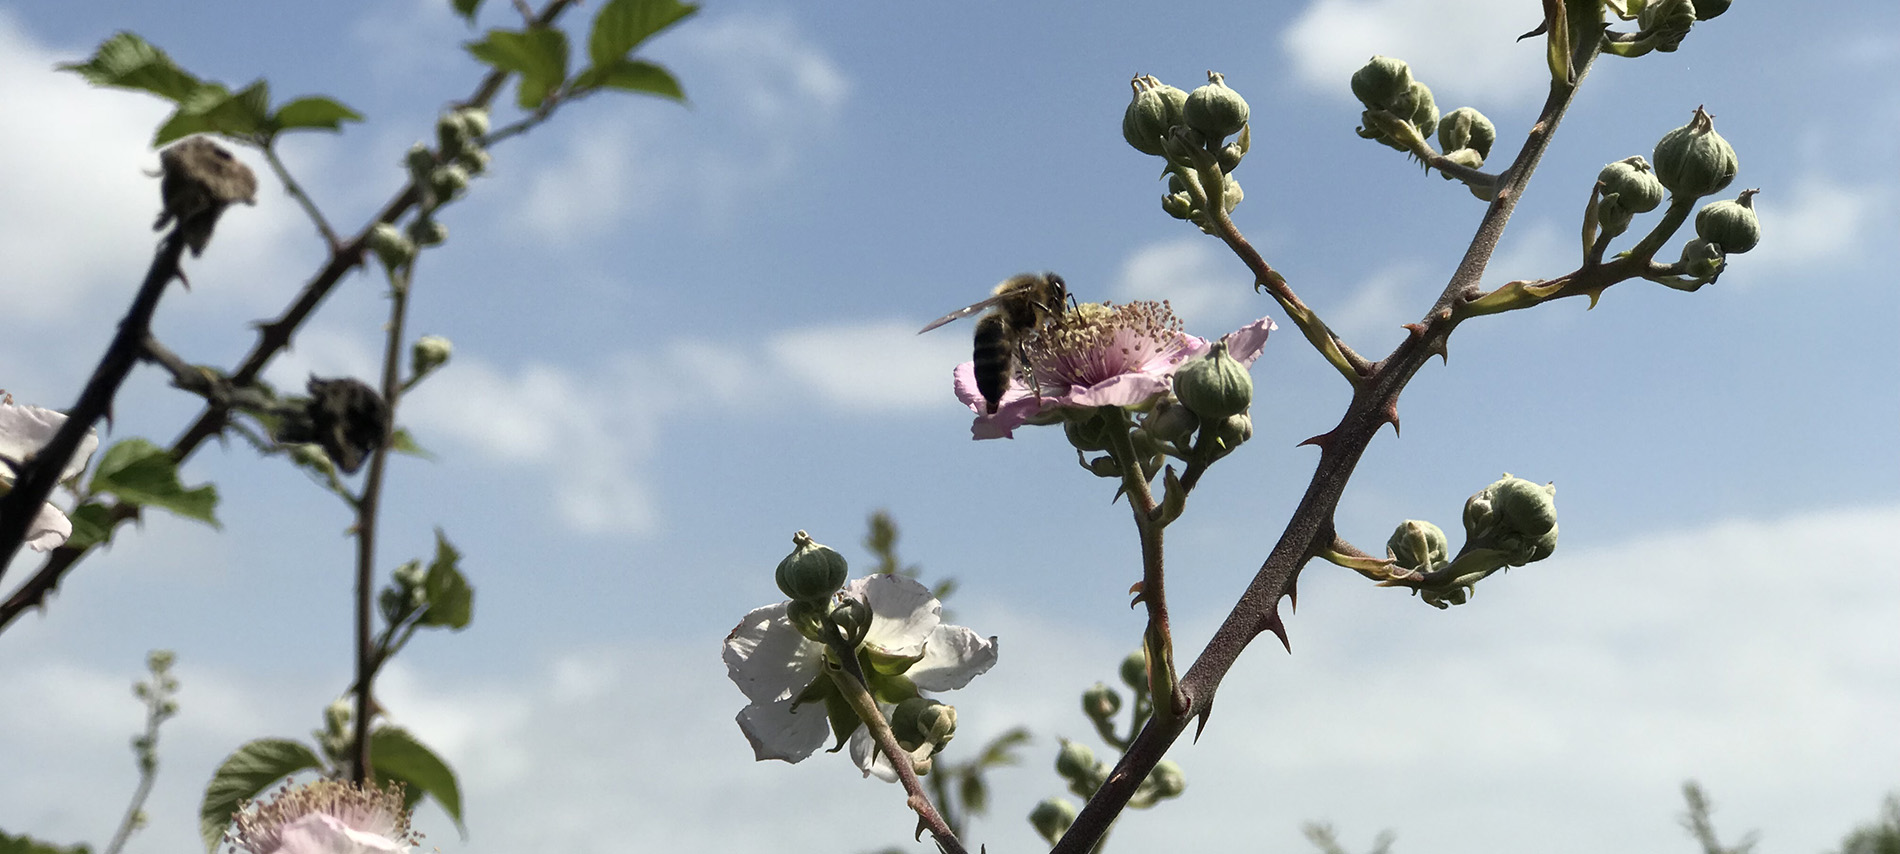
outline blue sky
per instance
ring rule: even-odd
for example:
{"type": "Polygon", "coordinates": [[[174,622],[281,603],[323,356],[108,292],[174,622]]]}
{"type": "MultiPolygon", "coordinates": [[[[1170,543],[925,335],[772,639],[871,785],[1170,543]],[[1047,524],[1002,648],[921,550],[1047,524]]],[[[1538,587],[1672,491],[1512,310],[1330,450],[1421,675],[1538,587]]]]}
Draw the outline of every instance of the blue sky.
{"type": "MultiPolygon", "coordinates": [[[[965,745],[1019,723],[1038,733],[1027,766],[1000,774],[997,814],[974,835],[1000,850],[1037,845],[1019,816],[1056,786],[1053,736],[1085,734],[1074,695],[1109,674],[1141,630],[1123,595],[1139,571],[1127,513],[1050,430],[976,444],[947,379],[968,352],[967,326],[917,337],[914,329],[1020,270],[1058,270],[1082,299],[1170,298],[1195,333],[1217,335],[1276,309],[1210,239],[1160,213],[1157,168],[1118,136],[1129,76],[1148,72],[1188,89],[1213,67],[1251,101],[1255,126],[1236,222],[1314,307],[1364,353],[1383,353],[1444,284],[1482,210],[1468,193],[1351,134],[1359,114],[1345,80],[1372,53],[1406,58],[1445,108],[1478,106],[1514,147],[1542,96],[1534,3],[1317,0],[1298,4],[937,4],[713,4],[649,50],[681,78],[692,104],[598,97],[494,151],[495,166],[447,216],[451,242],[422,261],[412,328],[455,340],[455,362],[410,398],[403,419],[439,459],[395,467],[384,563],[426,554],[437,524],[460,546],[478,594],[475,626],[461,636],[421,638],[385,680],[384,703],[463,772],[473,835],[466,844],[427,814],[430,843],[451,851],[869,848],[908,837],[900,796],[827,755],[797,766],[751,763],[716,648],[740,615],[777,597],[768,575],[800,527],[867,566],[859,541],[872,509],[897,515],[905,558],[963,583],[950,605],[959,622],[1002,639],[999,666],[957,697],[965,745]]],[[[1403,438],[1379,437],[1339,511],[1341,533],[1370,548],[1404,517],[1455,525],[1463,498],[1504,472],[1557,483],[1563,542],[1551,560],[1486,581],[1471,604],[1442,613],[1323,564],[1308,567],[1288,655],[1262,644],[1231,674],[1201,745],[1178,747],[1189,796],[1121,822],[1116,847],[1192,843],[1304,851],[1300,822],[1330,819],[1355,849],[1389,826],[1402,852],[1692,850],[1675,823],[1682,779],[1702,780],[1728,833],[1761,829],[1764,852],[1826,849],[1899,784],[1899,565],[1886,541],[1900,525],[1895,281],[1883,257],[1899,227],[1900,10],[1864,0],[1775,15],[1753,2],[1698,28],[1678,53],[1599,63],[1523,202],[1487,281],[1555,275],[1575,266],[1577,219],[1602,164],[1644,153],[1702,103],[1740,154],[1739,187],[1757,187],[1765,241],[1696,295],[1625,283],[1591,312],[1575,300],[1467,324],[1402,398],[1403,438]]],[[[285,155],[334,220],[354,228],[398,187],[401,151],[480,75],[444,2],[296,6],[231,3],[0,4],[0,380],[19,401],[65,407],[77,394],[149,255],[157,102],[51,72],[119,29],[138,31],[202,77],[338,97],[369,117],[346,134],[292,139],[285,155]]],[[[223,490],[222,534],[158,515],[77,569],[51,607],[0,639],[0,828],[102,843],[134,782],[125,744],[140,715],[127,690],[150,647],[179,650],[183,714],[167,728],[152,824],[132,850],[186,850],[203,779],[243,739],[303,734],[348,679],[348,517],[296,473],[236,445],[205,448],[185,470],[223,490]]],[[[1332,426],[1345,391],[1297,335],[1283,331],[1256,365],[1255,441],[1213,470],[1170,537],[1180,655],[1195,652],[1265,555],[1316,458],[1297,442],[1332,426]]],[[[189,360],[228,365],[305,280],[321,253],[295,207],[268,181],[256,208],[238,209],[160,312],[159,335],[189,360]]],[[[357,275],[332,297],[272,378],[373,370],[384,310],[379,279],[357,275]]],[[[129,382],[114,435],[170,440],[197,408],[148,369],[129,382]]]]}

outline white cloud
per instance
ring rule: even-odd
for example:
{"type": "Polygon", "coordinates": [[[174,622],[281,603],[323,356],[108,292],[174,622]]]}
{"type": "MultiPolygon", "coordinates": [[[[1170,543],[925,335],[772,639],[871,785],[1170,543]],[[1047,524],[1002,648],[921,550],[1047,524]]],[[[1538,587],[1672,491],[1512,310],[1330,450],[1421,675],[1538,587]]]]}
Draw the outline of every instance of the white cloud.
{"type": "Polygon", "coordinates": [[[1542,39],[1515,40],[1541,20],[1539,6],[1509,0],[1316,0],[1287,30],[1282,43],[1294,61],[1296,73],[1309,88],[1342,99],[1350,99],[1349,76],[1375,55],[1393,56],[1409,62],[1416,77],[1431,87],[1443,110],[1483,98],[1517,101],[1542,94],[1548,87],[1548,73],[1543,62],[1542,39]]]}
{"type": "Polygon", "coordinates": [[[1255,295],[1248,270],[1215,239],[1195,234],[1137,248],[1123,263],[1112,293],[1117,300],[1166,300],[1195,334],[1221,334],[1210,330],[1232,325],[1248,306],[1272,308],[1271,298],[1255,295]]]}
{"type": "Polygon", "coordinates": [[[1841,254],[1860,255],[1868,233],[1879,230],[1892,233],[1892,207],[1880,210],[1880,199],[1891,194],[1891,185],[1869,184],[1851,187],[1826,179],[1811,179],[1785,189],[1770,188],[1752,200],[1762,224],[1762,241],[1753,251],[1730,259],[1730,266],[1737,270],[1782,271],[1791,266],[1824,261],[1841,254]],[[1886,221],[1877,229],[1869,226],[1876,220],[1886,221]]]}
{"type": "MultiPolygon", "coordinates": [[[[1736,520],[1589,551],[1567,552],[1483,582],[1473,602],[1444,613],[1315,563],[1291,627],[1295,655],[1263,638],[1229,677],[1199,745],[1183,739],[1170,754],[1188,773],[1189,794],[1150,813],[1130,813],[1114,833],[1127,849],[1178,850],[1184,827],[1200,849],[1299,848],[1298,824],[1328,818],[1351,840],[1392,827],[1406,852],[1684,850],[1677,784],[1696,776],[1724,808],[1716,815],[1726,837],[1759,827],[1775,851],[1829,850],[1850,827],[1871,817],[1900,760],[1889,723],[1900,715],[1900,689],[1890,677],[1892,650],[1900,647],[1900,575],[1884,539],[1900,525],[1900,506],[1825,511],[1775,520],[1736,520]]],[[[379,687],[384,706],[449,760],[461,776],[473,836],[463,847],[431,806],[420,815],[431,844],[462,851],[619,851],[627,840],[685,850],[863,850],[904,837],[910,825],[895,787],[863,780],[843,757],[821,753],[796,766],[754,762],[732,718],[744,700],[727,682],[713,643],[723,624],[691,642],[649,641],[559,652],[514,671],[444,677],[393,667],[379,687]]],[[[123,692],[133,673],[96,673],[54,656],[4,670],[12,690],[0,693],[0,753],[45,773],[0,776],[10,826],[66,841],[103,833],[122,801],[74,794],[111,791],[131,777],[122,737],[136,725],[136,706],[123,692]]],[[[1058,785],[1047,764],[1055,735],[1090,738],[1073,699],[1090,682],[1111,677],[1128,637],[987,601],[968,587],[957,602],[958,621],[1003,637],[999,666],[958,696],[963,728],[950,757],[1009,725],[1029,723],[1037,736],[1022,765],[993,776],[996,818],[980,830],[981,841],[1013,850],[1034,844],[1019,816],[1058,785]]],[[[170,850],[194,838],[193,806],[204,774],[240,739],[307,728],[306,690],[186,670],[185,714],[166,731],[166,770],[144,843],[170,850]]],[[[1216,615],[1177,613],[1177,648],[1191,656],[1216,615]]]]}
{"type": "Polygon", "coordinates": [[[918,325],[906,320],[794,329],[776,334],[765,345],[776,370],[838,408],[890,412],[917,410],[941,404],[950,399],[951,369],[969,358],[969,339],[953,335],[918,335],[918,325]]]}
{"type": "Polygon", "coordinates": [[[690,121],[677,114],[654,114],[653,109],[678,110],[674,105],[651,106],[636,115],[621,111],[598,121],[588,134],[568,136],[554,162],[523,179],[521,219],[538,237],[559,241],[608,233],[628,219],[692,211],[722,218],[759,192],[795,177],[795,167],[815,143],[830,133],[851,89],[842,69],[787,19],[735,14],[711,20],[698,20],[666,40],[686,52],[686,60],[668,65],[682,79],[692,110],[690,121]]]}
{"type": "Polygon", "coordinates": [[[1375,271],[1336,306],[1316,307],[1330,326],[1345,339],[1383,353],[1369,338],[1381,336],[1395,338],[1403,335],[1401,324],[1417,321],[1420,310],[1436,293],[1435,286],[1425,285],[1422,269],[1417,264],[1397,263],[1375,271]]]}

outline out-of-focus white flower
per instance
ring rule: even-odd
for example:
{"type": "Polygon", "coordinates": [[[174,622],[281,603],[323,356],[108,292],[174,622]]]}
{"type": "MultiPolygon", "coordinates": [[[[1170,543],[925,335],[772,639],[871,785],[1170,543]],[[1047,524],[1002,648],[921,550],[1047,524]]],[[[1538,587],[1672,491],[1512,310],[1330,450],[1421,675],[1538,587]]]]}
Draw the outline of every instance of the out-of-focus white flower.
{"type": "MultiPolygon", "coordinates": [[[[40,407],[14,404],[9,398],[0,401],[0,487],[11,489],[17,474],[17,469],[26,459],[49,443],[67,419],[64,414],[40,407]]],[[[29,526],[25,543],[35,551],[47,551],[64,544],[72,532],[71,522],[57,506],[47,502],[41,506],[29,526]]],[[[82,439],[75,454],[60,473],[61,482],[71,478],[84,470],[100,442],[96,430],[90,430],[82,439]]]]}

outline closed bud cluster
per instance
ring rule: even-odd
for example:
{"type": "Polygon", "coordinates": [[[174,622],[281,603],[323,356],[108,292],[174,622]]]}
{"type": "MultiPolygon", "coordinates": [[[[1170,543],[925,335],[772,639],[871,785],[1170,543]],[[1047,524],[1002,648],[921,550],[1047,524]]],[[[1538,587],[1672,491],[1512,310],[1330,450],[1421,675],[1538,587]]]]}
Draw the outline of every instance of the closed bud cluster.
{"type": "Polygon", "coordinates": [[[415,257],[418,247],[394,225],[389,223],[378,223],[369,230],[365,244],[368,249],[376,255],[386,269],[394,270],[403,266],[415,257]]]}
{"type": "Polygon", "coordinates": [[[1070,781],[1070,790],[1082,797],[1091,797],[1106,779],[1108,769],[1106,764],[1097,760],[1091,749],[1079,742],[1063,739],[1054,767],[1059,775],[1070,781]]]}
{"type": "Polygon", "coordinates": [[[794,550],[778,564],[775,575],[778,587],[789,598],[795,601],[818,602],[827,600],[844,585],[848,571],[845,559],[834,550],[815,542],[806,532],[801,530],[793,536],[794,550]]]}
{"type": "Polygon", "coordinates": [[[1484,549],[1500,552],[1508,565],[1519,566],[1548,557],[1557,544],[1558,527],[1554,502],[1555,485],[1541,485],[1506,474],[1503,478],[1471,497],[1465,507],[1464,520],[1467,536],[1465,550],[1484,549]]]}
{"type": "Polygon", "coordinates": [[[1668,52],[1676,50],[1698,18],[1697,0],[1650,0],[1638,13],[1639,38],[1653,44],[1653,50],[1668,52]]]}
{"type": "Polygon", "coordinates": [[[1736,200],[1715,202],[1706,206],[1698,213],[1695,224],[1698,237],[1716,246],[1725,254],[1738,254],[1747,252],[1758,244],[1761,234],[1759,219],[1752,207],[1752,197],[1759,191],[1751,189],[1742,192],[1736,200]]]}
{"type": "Polygon", "coordinates": [[[939,752],[952,740],[956,729],[957,717],[955,708],[932,699],[913,697],[900,702],[891,714],[890,725],[900,745],[907,751],[916,751],[929,744],[931,753],[939,752]]]}
{"type": "Polygon", "coordinates": [[[1440,114],[1429,87],[1414,78],[1407,64],[1395,58],[1375,56],[1352,76],[1351,89],[1366,108],[1358,133],[1362,138],[1373,139],[1398,150],[1412,152],[1414,141],[1421,144],[1436,131],[1440,122],[1440,114]]]}
{"type": "Polygon", "coordinates": [[[1247,368],[1231,356],[1226,341],[1217,341],[1205,357],[1193,360],[1180,367],[1173,376],[1173,385],[1176,396],[1185,407],[1205,422],[1216,422],[1247,411],[1253,397],[1253,385],[1247,368]]]}
{"type": "Polygon", "coordinates": [[[1217,145],[1227,136],[1238,133],[1247,126],[1250,116],[1250,108],[1242,96],[1224,83],[1223,75],[1209,70],[1207,84],[1197,88],[1187,96],[1183,108],[1183,120],[1187,125],[1203,134],[1209,143],[1217,145]]]}
{"type": "Polygon", "coordinates": [[[1150,75],[1134,77],[1131,81],[1134,96],[1124,114],[1123,127],[1124,139],[1139,152],[1155,156],[1164,156],[1163,143],[1173,127],[1183,124],[1183,110],[1188,97],[1186,92],[1168,85],[1150,75]]]}
{"type": "Polygon", "coordinates": [[[1120,695],[1112,688],[1101,682],[1097,682],[1083,693],[1082,700],[1083,710],[1088,718],[1093,721],[1103,721],[1113,717],[1121,709],[1122,701],[1120,695]]]}
{"type": "Polygon", "coordinates": [[[1462,107],[1446,115],[1440,120],[1437,132],[1442,147],[1448,155],[1452,152],[1468,149],[1476,152],[1480,161],[1488,157],[1497,137],[1495,127],[1490,120],[1474,108],[1462,107]]]}
{"type": "Polygon", "coordinates": [[[1727,187],[1739,170],[1735,150],[1714,130],[1711,116],[1699,106],[1695,111],[1689,124],[1669,132],[1658,142],[1652,157],[1656,175],[1664,187],[1676,196],[1699,197],[1710,195],[1727,187]]]}
{"type": "Polygon", "coordinates": [[[1448,540],[1442,529],[1429,521],[1407,520],[1398,526],[1387,542],[1388,555],[1398,566],[1422,573],[1429,573],[1448,563],[1450,559],[1448,540]]]}
{"type": "Polygon", "coordinates": [[[1077,813],[1075,806],[1065,799],[1052,797],[1039,802],[1032,810],[1028,819],[1034,829],[1046,842],[1053,845],[1064,835],[1075,820],[1077,813]]]}
{"type": "Polygon", "coordinates": [[[1119,668],[1119,676],[1124,683],[1138,694],[1144,694],[1149,690],[1146,653],[1138,650],[1126,656],[1119,668]]]}
{"type": "Polygon", "coordinates": [[[1713,281],[1725,267],[1725,256],[1721,247],[1706,239],[1699,237],[1690,240],[1685,244],[1679,257],[1678,262],[1686,275],[1701,281],[1713,281]]]}
{"type": "Polygon", "coordinates": [[[1648,212],[1655,209],[1662,201],[1665,191],[1662,183],[1643,157],[1637,155],[1606,165],[1598,175],[1598,187],[1597,218],[1606,235],[1611,236],[1622,233],[1636,214],[1648,212]]]}
{"type": "Polygon", "coordinates": [[[1143,785],[1152,787],[1155,800],[1177,797],[1184,792],[1186,784],[1184,773],[1177,763],[1171,760],[1163,759],[1151,770],[1143,785]]]}
{"type": "Polygon", "coordinates": [[[439,336],[422,336],[411,347],[411,369],[413,374],[418,377],[425,375],[435,370],[448,362],[452,354],[452,343],[449,339],[439,336]]]}
{"type": "Polygon", "coordinates": [[[424,216],[412,221],[407,231],[409,238],[416,246],[421,247],[440,245],[445,242],[448,236],[448,230],[445,224],[431,216],[424,216]]]}

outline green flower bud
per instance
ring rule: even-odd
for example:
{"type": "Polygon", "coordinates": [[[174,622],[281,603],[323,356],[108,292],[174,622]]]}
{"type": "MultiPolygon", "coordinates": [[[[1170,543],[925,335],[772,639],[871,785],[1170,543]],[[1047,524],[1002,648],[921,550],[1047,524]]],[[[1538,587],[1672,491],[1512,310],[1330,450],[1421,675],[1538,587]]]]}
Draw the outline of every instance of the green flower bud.
{"type": "Polygon", "coordinates": [[[1650,0],[1637,14],[1639,33],[1642,37],[1655,40],[1655,51],[1670,52],[1676,50],[1697,19],[1697,2],[1693,0],[1650,0]]]}
{"type": "Polygon", "coordinates": [[[1375,55],[1367,64],[1353,74],[1351,78],[1351,88],[1355,96],[1369,109],[1386,110],[1408,92],[1413,82],[1409,67],[1403,60],[1375,55]]]}
{"type": "Polygon", "coordinates": [[[791,600],[787,605],[787,620],[801,636],[811,641],[822,644],[831,640],[827,627],[827,616],[834,606],[830,600],[807,601],[803,600],[791,600]]]}
{"type": "Polygon", "coordinates": [[[900,702],[891,714],[890,725],[901,747],[913,751],[926,744],[934,746],[933,752],[940,750],[953,738],[956,727],[956,712],[954,707],[927,698],[915,697],[900,702]]]}
{"type": "Polygon", "coordinates": [[[446,225],[432,218],[419,218],[411,222],[408,231],[408,237],[418,246],[430,246],[439,245],[446,241],[448,234],[446,225]]]}
{"type": "Polygon", "coordinates": [[[1089,471],[1099,477],[1106,478],[1120,478],[1123,473],[1119,463],[1110,456],[1104,455],[1089,460],[1086,465],[1089,471]]]}
{"type": "Polygon", "coordinates": [[[1604,203],[1612,203],[1628,214],[1645,213],[1655,209],[1663,199],[1665,188],[1645,159],[1637,155],[1606,165],[1600,172],[1598,178],[1604,203]]]}
{"type": "Polygon", "coordinates": [[[844,586],[848,570],[845,559],[836,551],[815,542],[806,532],[801,530],[794,535],[794,551],[780,562],[776,571],[776,582],[781,591],[791,599],[814,602],[827,600],[844,586]]]}
{"type": "Polygon", "coordinates": [[[1246,150],[1239,142],[1230,142],[1221,148],[1217,155],[1217,162],[1222,172],[1232,172],[1243,160],[1246,150]]]}
{"type": "Polygon", "coordinates": [[[1192,220],[1194,212],[1192,197],[1187,192],[1176,192],[1162,197],[1162,209],[1171,217],[1183,220],[1192,220]]]}
{"type": "Polygon", "coordinates": [[[438,164],[435,154],[422,143],[418,142],[411,146],[405,155],[404,163],[413,180],[420,183],[433,171],[438,164]]]}
{"type": "MultiPolygon", "coordinates": [[[[1484,158],[1477,150],[1469,148],[1460,148],[1444,153],[1445,158],[1456,164],[1473,169],[1483,166],[1484,158]]],[[[1448,180],[1452,179],[1450,174],[1443,175],[1448,180]]]]}
{"type": "Polygon", "coordinates": [[[1738,170],[1738,161],[1733,149],[1713,128],[1712,118],[1699,106],[1689,124],[1671,131],[1658,142],[1652,157],[1657,177],[1668,190],[1678,196],[1698,197],[1710,195],[1728,186],[1738,170]]]}
{"type": "Polygon", "coordinates": [[[1467,538],[1466,550],[1481,548],[1503,552],[1509,565],[1518,566],[1547,557],[1555,548],[1558,529],[1554,504],[1554,485],[1540,485],[1507,474],[1468,500],[1464,515],[1467,538]]]}
{"type": "Polygon", "coordinates": [[[1163,155],[1171,163],[1189,170],[1198,169],[1197,159],[1209,156],[1206,151],[1207,137],[1200,131],[1188,125],[1176,125],[1162,141],[1163,155]]]}
{"type": "Polygon", "coordinates": [[[1438,124],[1437,132],[1442,148],[1448,152],[1464,149],[1472,149],[1478,154],[1480,162],[1489,155],[1496,138],[1496,130],[1491,121],[1476,109],[1469,107],[1462,107],[1444,116],[1438,124]]]}
{"type": "Polygon", "coordinates": [[[1209,437],[1216,452],[1216,458],[1230,452],[1252,437],[1254,433],[1250,415],[1244,413],[1229,416],[1221,421],[1206,423],[1203,428],[1203,434],[1209,437]]]}
{"type": "Polygon", "coordinates": [[[1187,442],[1200,423],[1199,418],[1175,398],[1170,397],[1160,400],[1142,421],[1142,429],[1150,435],[1163,442],[1179,444],[1187,442]]]}
{"type": "Polygon", "coordinates": [[[1080,742],[1063,739],[1055,764],[1058,774],[1066,779],[1077,782],[1093,780],[1098,777],[1097,761],[1091,749],[1080,742]]]}
{"type": "Polygon", "coordinates": [[[1077,411],[1074,416],[1064,420],[1063,425],[1065,435],[1072,446],[1083,452],[1108,450],[1113,440],[1113,429],[1108,420],[1093,410],[1077,411]]]}
{"type": "Polygon", "coordinates": [[[421,376],[429,373],[448,362],[452,354],[452,344],[449,339],[438,336],[422,336],[411,347],[411,370],[414,375],[421,376]]]}
{"type": "Polygon", "coordinates": [[[1431,92],[1425,84],[1415,80],[1406,93],[1392,111],[1394,115],[1411,122],[1416,128],[1421,137],[1430,137],[1436,130],[1440,116],[1431,92]]]}
{"type": "Polygon", "coordinates": [[[1202,419],[1216,421],[1245,412],[1250,405],[1253,393],[1253,385],[1247,368],[1231,356],[1227,343],[1223,340],[1216,342],[1204,358],[1189,361],[1174,373],[1173,388],[1181,403],[1202,419]]]}
{"type": "Polygon", "coordinates": [[[1209,70],[1207,84],[1196,89],[1188,95],[1183,108],[1183,120],[1187,125],[1200,131],[1212,140],[1219,140],[1238,132],[1247,124],[1250,114],[1249,106],[1242,96],[1225,84],[1223,75],[1209,70]]]}
{"type": "Polygon", "coordinates": [[[1186,783],[1184,774],[1179,765],[1171,760],[1163,759],[1155,765],[1144,782],[1152,787],[1156,798],[1163,799],[1176,797],[1184,792],[1186,783]]]}
{"type": "Polygon", "coordinates": [[[1389,556],[1401,567],[1427,574],[1450,561],[1448,540],[1442,529],[1429,521],[1407,520],[1398,526],[1387,542],[1389,556]]]}
{"type": "Polygon", "coordinates": [[[1696,18],[1700,21],[1710,20],[1719,16],[1728,10],[1733,0],[1695,0],[1696,18]]]}
{"type": "MultiPolygon", "coordinates": [[[[872,622],[873,615],[869,603],[850,597],[844,597],[831,607],[827,616],[831,623],[837,626],[846,643],[854,648],[858,647],[865,638],[872,622]]],[[[793,601],[794,606],[800,603],[793,601]]]]}
{"type": "Polygon", "coordinates": [[[1725,268],[1725,257],[1721,247],[1708,240],[1698,237],[1687,242],[1684,246],[1678,261],[1688,276],[1711,282],[1725,268]]]}
{"type": "Polygon", "coordinates": [[[1131,146],[1145,154],[1163,156],[1162,144],[1172,127],[1183,123],[1183,109],[1188,96],[1186,92],[1163,83],[1153,76],[1139,76],[1130,80],[1134,95],[1124,114],[1123,127],[1124,138],[1131,146]]]}
{"type": "Polygon", "coordinates": [[[480,149],[470,149],[457,156],[456,163],[460,164],[470,175],[480,175],[485,173],[488,169],[492,159],[487,151],[480,149]]]}
{"type": "Polygon", "coordinates": [[[1039,835],[1049,844],[1054,845],[1067,831],[1077,817],[1077,808],[1065,799],[1053,797],[1039,802],[1028,816],[1029,821],[1039,835]]]}
{"type": "Polygon", "coordinates": [[[430,173],[429,185],[438,205],[456,197],[466,190],[470,179],[468,171],[460,165],[452,164],[439,167],[430,173]]]}
{"type": "Polygon", "coordinates": [[[1752,208],[1752,197],[1759,191],[1752,189],[1743,191],[1736,200],[1715,202],[1706,206],[1698,213],[1695,225],[1698,236],[1715,245],[1725,254],[1745,253],[1757,245],[1761,235],[1759,219],[1752,208]]]}
{"type": "Polygon", "coordinates": [[[1145,694],[1149,689],[1148,681],[1147,660],[1145,652],[1137,650],[1125,657],[1119,667],[1119,676],[1124,684],[1139,694],[1145,694]]]}
{"type": "Polygon", "coordinates": [[[479,139],[486,136],[490,128],[490,122],[489,115],[486,109],[478,107],[469,107],[458,111],[455,115],[456,120],[461,123],[463,132],[466,137],[472,139],[479,139]]]}
{"type": "Polygon", "coordinates": [[[1101,721],[1112,717],[1120,710],[1122,703],[1119,693],[1102,682],[1097,682],[1083,693],[1082,704],[1086,716],[1094,721],[1101,721]]]}
{"type": "Polygon", "coordinates": [[[366,247],[375,254],[385,267],[392,270],[404,265],[414,258],[417,252],[416,244],[404,237],[397,227],[389,223],[378,223],[369,232],[366,241],[366,247]]]}
{"type": "Polygon", "coordinates": [[[452,158],[469,148],[471,141],[470,126],[463,118],[461,112],[444,114],[439,117],[436,127],[439,149],[445,157],[452,158]]]}

